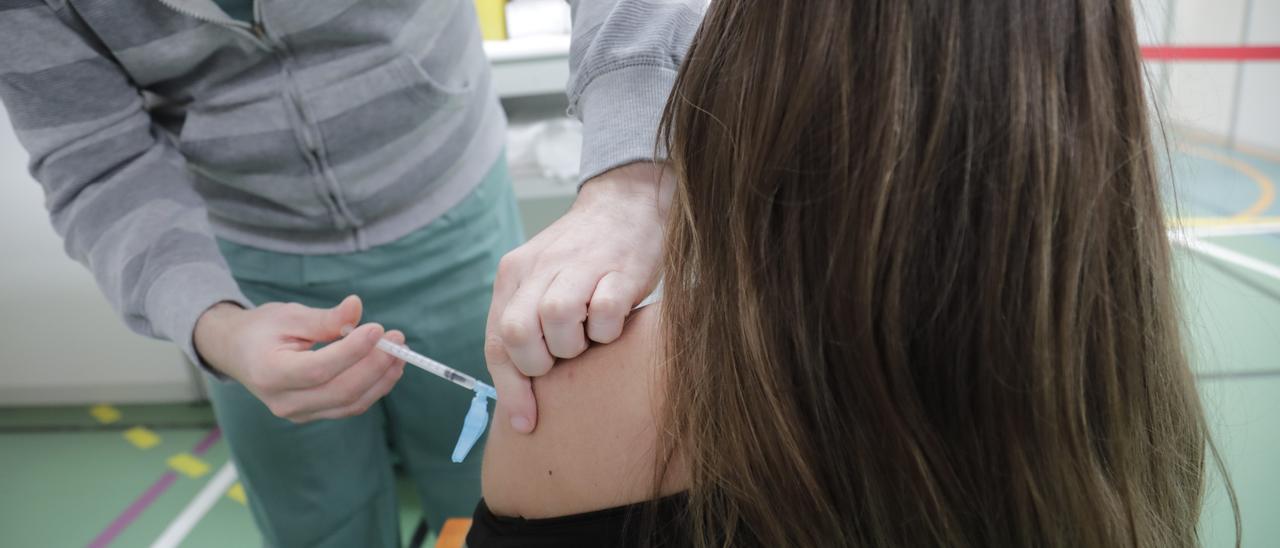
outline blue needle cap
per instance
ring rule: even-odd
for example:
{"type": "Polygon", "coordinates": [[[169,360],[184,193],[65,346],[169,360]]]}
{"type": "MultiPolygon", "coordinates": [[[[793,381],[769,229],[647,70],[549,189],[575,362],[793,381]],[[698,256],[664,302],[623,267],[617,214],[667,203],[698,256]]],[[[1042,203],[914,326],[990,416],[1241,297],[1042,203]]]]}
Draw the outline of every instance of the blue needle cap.
{"type": "Polygon", "coordinates": [[[475,394],[471,402],[470,408],[465,418],[463,427],[452,455],[452,462],[461,463],[467,456],[479,439],[483,435],[489,421],[487,406],[487,397],[493,397],[497,394],[490,396],[489,392],[493,392],[493,388],[477,382],[475,394]]]}

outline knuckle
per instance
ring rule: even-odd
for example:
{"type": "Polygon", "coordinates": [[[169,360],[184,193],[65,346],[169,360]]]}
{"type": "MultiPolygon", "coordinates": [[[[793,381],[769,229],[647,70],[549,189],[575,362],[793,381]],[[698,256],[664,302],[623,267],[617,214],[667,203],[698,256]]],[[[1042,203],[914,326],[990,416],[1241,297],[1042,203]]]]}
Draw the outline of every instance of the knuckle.
{"type": "Polygon", "coordinates": [[[489,363],[494,363],[505,359],[505,349],[503,345],[503,341],[500,337],[494,336],[490,336],[485,338],[484,351],[485,360],[489,363]]]}
{"type": "Polygon", "coordinates": [[[514,319],[503,319],[499,328],[503,341],[508,345],[522,345],[533,341],[535,336],[535,331],[534,326],[530,322],[514,319]]]}
{"type": "Polygon", "coordinates": [[[531,377],[539,377],[548,373],[551,369],[554,363],[554,359],[549,356],[539,357],[528,363],[517,364],[517,368],[525,375],[531,377]]]}
{"type": "Polygon", "coordinates": [[[583,309],[583,304],[567,298],[561,297],[546,297],[539,304],[539,313],[545,319],[559,323],[565,323],[577,320],[581,320],[583,309]]]}
{"type": "Polygon", "coordinates": [[[590,314],[596,316],[616,316],[624,313],[626,306],[622,300],[615,296],[601,296],[593,299],[590,304],[590,314]]]}
{"type": "Polygon", "coordinates": [[[569,359],[574,358],[581,354],[586,348],[586,343],[577,343],[570,347],[558,348],[552,350],[552,355],[561,359],[569,359]]]}
{"type": "Polygon", "coordinates": [[[305,307],[297,303],[288,302],[290,303],[270,303],[264,307],[270,312],[272,316],[289,321],[295,321],[305,315],[305,307]]]}
{"type": "Polygon", "coordinates": [[[540,377],[545,375],[550,372],[552,366],[548,363],[545,364],[541,363],[520,367],[522,373],[526,376],[531,377],[540,377]]]}
{"type": "Polygon", "coordinates": [[[603,344],[608,344],[614,342],[620,338],[621,334],[621,327],[610,327],[606,332],[605,328],[598,328],[591,333],[591,340],[603,344]]]}
{"type": "Polygon", "coordinates": [[[525,261],[524,256],[517,251],[508,252],[499,261],[497,270],[499,277],[509,277],[514,275],[518,272],[523,269],[525,261]]]}

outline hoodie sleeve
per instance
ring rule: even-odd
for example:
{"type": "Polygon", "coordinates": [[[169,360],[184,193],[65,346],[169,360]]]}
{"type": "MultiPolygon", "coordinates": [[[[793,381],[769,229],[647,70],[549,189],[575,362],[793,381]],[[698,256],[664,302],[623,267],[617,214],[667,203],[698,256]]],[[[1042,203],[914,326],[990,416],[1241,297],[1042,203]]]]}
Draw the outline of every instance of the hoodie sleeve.
{"type": "Polygon", "coordinates": [[[204,200],[196,193],[181,155],[162,133],[156,130],[143,104],[142,95],[115,61],[90,39],[91,34],[74,29],[69,19],[42,0],[0,0],[0,97],[21,143],[30,155],[29,170],[42,186],[53,227],[63,240],[67,254],[91,270],[99,288],[130,329],[142,335],[175,341],[192,361],[201,365],[191,337],[198,317],[213,304],[227,300],[248,308],[252,306],[240,291],[218,249],[207,220],[204,200]]]}
{"type": "Polygon", "coordinates": [[[573,16],[568,93],[571,114],[584,122],[584,135],[580,183],[616,167],[653,158],[656,150],[661,157],[664,153],[657,145],[657,131],[661,116],[681,62],[699,25],[707,4],[706,0],[570,0],[573,16]]]}

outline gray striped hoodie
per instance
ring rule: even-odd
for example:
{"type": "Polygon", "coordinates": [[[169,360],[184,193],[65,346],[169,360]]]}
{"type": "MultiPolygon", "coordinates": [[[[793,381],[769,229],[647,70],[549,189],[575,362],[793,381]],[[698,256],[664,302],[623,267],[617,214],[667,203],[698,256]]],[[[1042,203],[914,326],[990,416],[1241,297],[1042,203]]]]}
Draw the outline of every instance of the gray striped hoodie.
{"type": "MultiPolygon", "coordinates": [[[[505,143],[505,119],[491,83],[472,0],[257,0],[253,24],[229,19],[212,0],[0,0],[0,95],[24,147],[30,152],[30,171],[44,188],[47,208],[69,255],[89,267],[111,304],[137,333],[174,340],[195,361],[192,332],[199,314],[218,301],[233,301],[248,307],[217,248],[214,236],[264,249],[305,254],[353,252],[389,242],[422,227],[463,199],[495,161],[505,143]]],[[[569,92],[571,109],[584,123],[583,179],[652,155],[657,121],[681,59],[698,24],[706,0],[570,0],[575,12],[569,92]]]]}

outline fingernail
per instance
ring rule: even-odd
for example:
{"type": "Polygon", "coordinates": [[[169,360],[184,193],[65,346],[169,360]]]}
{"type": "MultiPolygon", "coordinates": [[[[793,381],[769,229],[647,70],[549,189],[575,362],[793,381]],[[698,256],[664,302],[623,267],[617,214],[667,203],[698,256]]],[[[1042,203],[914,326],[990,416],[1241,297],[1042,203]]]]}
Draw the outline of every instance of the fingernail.
{"type": "Polygon", "coordinates": [[[528,419],[522,416],[513,416],[511,419],[511,425],[514,430],[521,433],[526,433],[530,431],[530,423],[528,419]]]}
{"type": "Polygon", "coordinates": [[[348,324],[341,327],[340,334],[345,337],[351,333],[354,329],[353,325],[348,324]]]}

